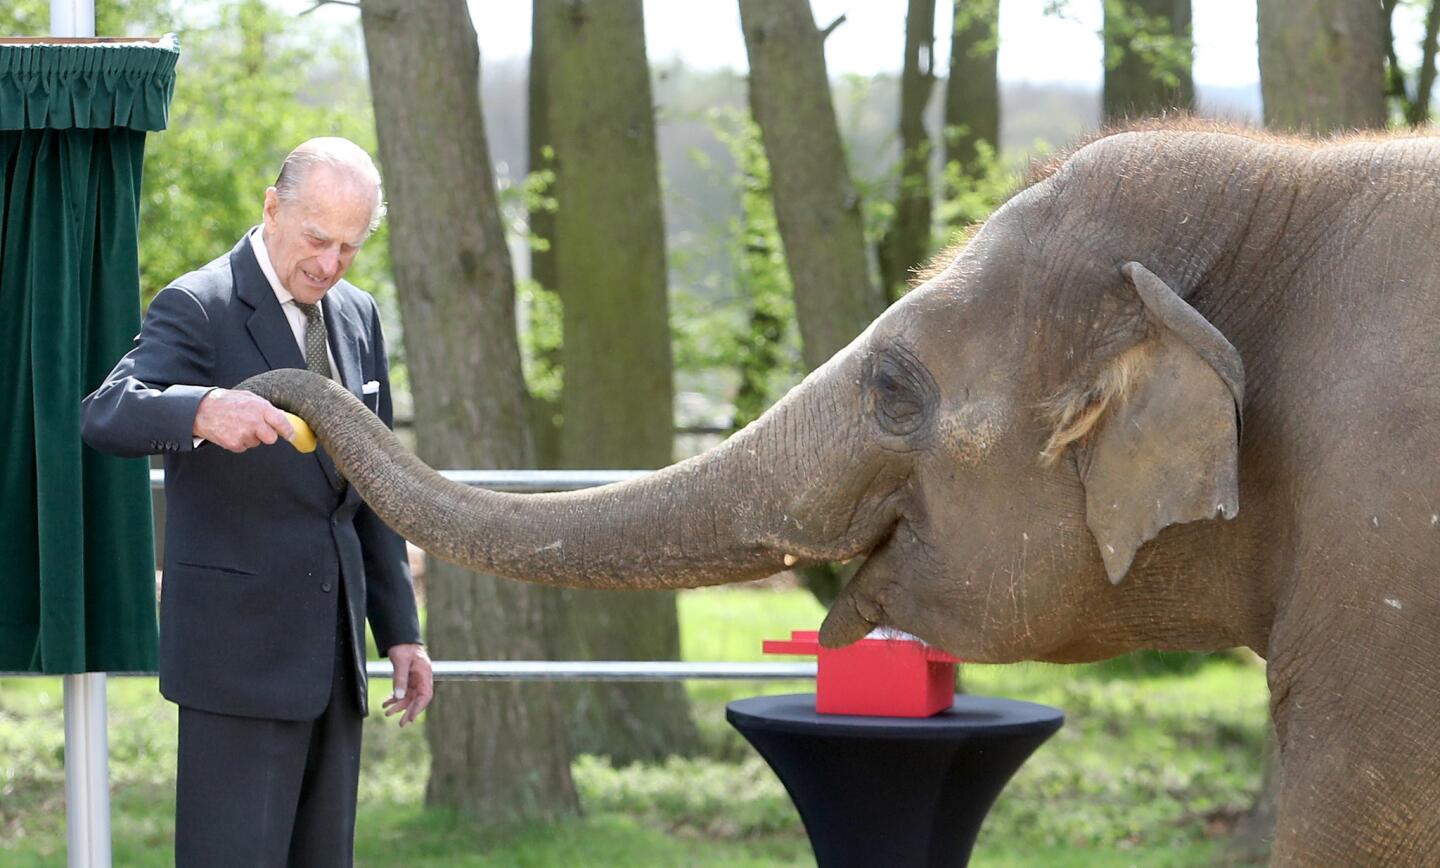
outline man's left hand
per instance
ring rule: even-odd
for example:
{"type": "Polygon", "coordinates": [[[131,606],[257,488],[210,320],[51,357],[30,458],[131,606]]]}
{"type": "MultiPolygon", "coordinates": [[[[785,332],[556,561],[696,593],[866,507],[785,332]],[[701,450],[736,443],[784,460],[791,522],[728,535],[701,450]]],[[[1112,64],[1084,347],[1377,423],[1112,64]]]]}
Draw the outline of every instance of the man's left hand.
{"type": "Polygon", "coordinates": [[[433,676],[431,662],[424,647],[419,644],[399,644],[389,648],[387,653],[394,670],[392,695],[382,703],[387,717],[399,712],[404,713],[399,722],[400,727],[408,725],[428,706],[433,695],[433,676]]]}

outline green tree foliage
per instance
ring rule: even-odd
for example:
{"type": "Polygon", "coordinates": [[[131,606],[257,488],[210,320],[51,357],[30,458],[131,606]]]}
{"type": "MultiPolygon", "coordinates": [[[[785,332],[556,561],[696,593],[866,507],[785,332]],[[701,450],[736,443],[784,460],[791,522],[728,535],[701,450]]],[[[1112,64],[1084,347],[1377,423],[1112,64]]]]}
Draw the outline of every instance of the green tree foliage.
{"type": "Polygon", "coordinates": [[[553,282],[553,266],[548,273],[550,284],[535,266],[551,253],[551,240],[545,228],[553,223],[553,215],[559,205],[554,194],[556,175],[553,166],[553,150],[547,146],[538,150],[545,167],[531,171],[517,184],[500,183],[498,191],[502,217],[510,233],[519,236],[531,251],[532,277],[517,280],[517,305],[520,310],[520,343],[525,381],[532,397],[551,406],[556,414],[563,383],[563,365],[560,355],[563,338],[563,307],[553,282]]]}
{"type": "MultiPolygon", "coordinates": [[[[709,111],[706,120],[735,163],[723,169],[741,205],[740,213],[728,220],[717,242],[723,249],[734,275],[734,286],[712,301],[682,289],[677,290],[674,335],[677,369],[693,373],[720,370],[733,374],[736,381],[730,430],[738,430],[758,417],[804,375],[792,290],[771,198],[770,171],[756,124],[746,113],[732,108],[709,111]]],[[[694,159],[705,161],[698,152],[694,159]]]]}
{"type": "Polygon", "coordinates": [[[749,303],[748,327],[736,335],[735,350],[740,382],[736,391],[732,429],[737,431],[755,420],[802,376],[803,372],[793,294],[771,198],[770,171],[756,125],[748,119],[740,119],[734,136],[726,141],[740,161],[736,184],[741,188],[742,214],[734,227],[737,244],[732,250],[740,285],[749,303]]]}
{"type": "Polygon", "coordinates": [[[1113,121],[1129,116],[1157,114],[1168,109],[1193,109],[1195,98],[1191,71],[1193,54],[1190,0],[1104,0],[1104,20],[1103,33],[1105,64],[1103,104],[1106,121],[1113,121]]]}
{"type": "Polygon", "coordinates": [[[525,325],[519,333],[523,367],[527,387],[532,397],[554,404],[558,401],[563,385],[563,365],[560,360],[559,351],[563,342],[563,306],[558,294],[532,279],[517,280],[517,305],[524,311],[525,325]]]}
{"type": "MultiPolygon", "coordinates": [[[[224,0],[200,4],[168,0],[113,0],[96,4],[97,35],[151,35],[174,32],[182,47],[168,129],[147,138],[140,236],[141,293],[144,304],[174,278],[227,252],[248,228],[260,222],[263,196],[288,151],[308,137],[342,135],[375,153],[374,125],[359,47],[336,32],[284,14],[264,0],[224,0]]],[[[400,345],[384,225],[356,259],[348,279],[380,296],[392,348],[400,345]]],[[[0,8],[0,33],[43,34],[49,32],[48,0],[14,0],[0,8]]],[[[403,366],[395,373],[403,385],[403,366]]]]}
{"type": "MultiPolygon", "coordinates": [[[[942,200],[968,195],[974,181],[984,176],[999,146],[1000,134],[1000,113],[998,79],[999,19],[999,0],[955,0],[953,7],[951,52],[945,87],[943,149],[945,165],[957,165],[957,171],[946,171],[945,183],[941,188],[942,200]]],[[[952,211],[948,217],[942,213],[935,215],[939,226],[952,230],[959,227],[953,220],[960,219],[967,223],[979,217],[972,214],[956,215],[952,211]]]]}
{"type": "Polygon", "coordinates": [[[906,39],[900,86],[898,135],[900,143],[899,177],[893,202],[894,214],[876,247],[881,283],[888,303],[904,294],[915,268],[922,265],[930,246],[933,204],[932,173],[932,142],[925,123],[925,113],[936,80],[934,50],[935,0],[909,0],[905,23],[906,39]]]}
{"type": "Polygon", "coordinates": [[[1169,88],[1178,88],[1190,80],[1193,51],[1193,38],[1189,25],[1189,3],[1166,0],[1143,2],[1136,0],[1104,0],[1106,51],[1105,65],[1111,69],[1123,63],[1127,54],[1139,55],[1158,82],[1169,88]]]}
{"type": "MultiPolygon", "coordinates": [[[[181,52],[169,129],[148,143],[141,234],[142,287],[147,299],[174,277],[226,252],[245,230],[259,222],[265,188],[271,184],[286,153],[306,138],[323,135],[343,135],[375,153],[374,128],[361,60],[353,44],[340,41],[334,34],[283,15],[263,0],[230,0],[205,8],[214,15],[208,21],[178,3],[161,19],[179,33],[181,52]]],[[[383,237],[372,238],[356,261],[349,279],[372,291],[391,291],[387,246],[383,237]]]]}
{"type": "Polygon", "coordinates": [[[984,140],[973,142],[970,160],[964,166],[958,161],[949,162],[944,168],[944,181],[942,187],[948,194],[937,205],[936,224],[945,234],[932,244],[932,250],[953,242],[954,230],[961,230],[983,221],[1013,193],[1019,183],[1018,175],[1003,163],[994,145],[984,140]]]}
{"type": "MultiPolygon", "coordinates": [[[[170,8],[175,5],[174,0],[108,0],[96,4],[96,34],[100,36],[126,36],[153,35],[165,31],[155,25],[169,20],[170,8]]],[[[0,33],[9,36],[40,36],[50,34],[50,0],[9,0],[0,9],[0,33]]]]}

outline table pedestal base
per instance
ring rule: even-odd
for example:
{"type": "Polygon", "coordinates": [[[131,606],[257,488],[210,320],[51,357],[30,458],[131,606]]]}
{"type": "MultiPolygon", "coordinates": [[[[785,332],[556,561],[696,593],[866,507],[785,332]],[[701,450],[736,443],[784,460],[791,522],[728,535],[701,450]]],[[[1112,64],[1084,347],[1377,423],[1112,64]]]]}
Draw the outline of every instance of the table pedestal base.
{"type": "Polygon", "coordinates": [[[808,833],[819,868],[859,866],[965,866],[984,817],[1003,787],[1028,757],[1063,724],[1063,714],[1056,709],[1025,702],[967,695],[958,697],[951,709],[929,718],[900,718],[817,715],[813,693],[745,699],[729,704],[726,717],[772,766],[794,801],[808,833]]]}

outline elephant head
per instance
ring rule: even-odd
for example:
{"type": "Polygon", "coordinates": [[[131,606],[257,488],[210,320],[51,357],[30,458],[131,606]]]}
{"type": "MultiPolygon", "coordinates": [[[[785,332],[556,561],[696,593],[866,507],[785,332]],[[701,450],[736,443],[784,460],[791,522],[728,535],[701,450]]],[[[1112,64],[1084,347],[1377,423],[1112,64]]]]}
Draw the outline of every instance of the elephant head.
{"type": "MultiPolygon", "coordinates": [[[[1185,522],[1214,526],[1238,512],[1237,461],[1244,372],[1236,349],[1164,278],[1167,268],[1154,244],[1063,212],[1062,171],[1018,194],[937,271],[753,424],[709,452],[638,480],[575,493],[512,496],[450,484],[403,449],[378,420],[340,387],[302,371],[273,371],[240,384],[308,420],[336,463],[383,519],[430,553],[485,573],[572,587],[625,589],[690,587],[760,578],[799,561],[867,559],[829,612],[821,637],[828,646],[854,641],[879,625],[898,628],[971,660],[1091,659],[1149,641],[1131,634],[1165,626],[1163,616],[1126,614],[1123,591],[1137,581],[1137,551],[1157,570],[1174,557],[1150,541],[1185,522]]],[[[1180,532],[1175,545],[1206,546],[1206,536],[1180,532]]],[[[1205,644],[1214,638],[1176,639],[1175,645],[1205,644]]]]}

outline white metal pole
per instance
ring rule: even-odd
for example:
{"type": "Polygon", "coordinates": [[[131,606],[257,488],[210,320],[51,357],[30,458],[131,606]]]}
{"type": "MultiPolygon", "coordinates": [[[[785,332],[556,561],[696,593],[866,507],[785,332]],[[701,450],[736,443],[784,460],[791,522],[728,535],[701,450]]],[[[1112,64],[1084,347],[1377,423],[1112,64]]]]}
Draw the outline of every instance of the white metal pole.
{"type": "Polygon", "coordinates": [[[110,805],[109,795],[106,678],[105,673],[84,673],[64,677],[66,794],[69,868],[111,868],[110,805]]]}
{"type": "MultiPolygon", "coordinates": [[[[66,795],[68,835],[68,863],[71,868],[111,868],[106,691],[105,673],[84,673],[64,676],[66,795]]],[[[50,0],[51,35],[62,37],[95,37],[94,0],[50,0]]]]}
{"type": "Polygon", "coordinates": [[[95,37],[95,25],[94,0],[51,0],[50,5],[51,34],[60,37],[95,37]]]}

